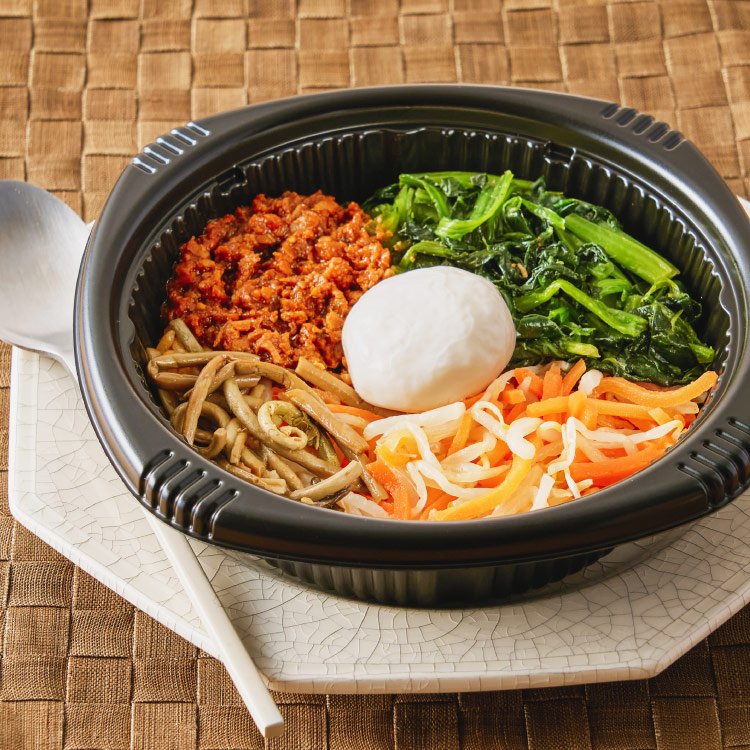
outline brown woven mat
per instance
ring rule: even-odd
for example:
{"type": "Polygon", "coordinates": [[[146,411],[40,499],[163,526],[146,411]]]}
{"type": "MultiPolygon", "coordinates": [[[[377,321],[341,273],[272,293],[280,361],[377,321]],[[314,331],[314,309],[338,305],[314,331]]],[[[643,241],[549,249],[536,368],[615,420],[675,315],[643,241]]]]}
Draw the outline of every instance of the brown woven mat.
{"type": "MultiPolygon", "coordinates": [[[[750,194],[750,2],[715,0],[665,0],[658,2],[539,0],[302,0],[0,0],[0,178],[24,179],[54,191],[88,220],[95,218],[115,178],[138,147],[178,123],[250,102],[325,88],[406,82],[482,82],[544,87],[616,100],[665,119],[696,141],[736,192],[750,194]]],[[[11,519],[7,504],[8,348],[0,351],[0,749],[57,748],[258,748],[265,747],[221,666],[90,578],[11,519]]],[[[333,750],[395,748],[453,749],[616,750],[750,749],[750,610],[745,610],[660,676],[648,681],[558,689],[458,695],[346,696],[277,695],[289,726],[284,739],[267,743],[270,749],[333,750]]]]}

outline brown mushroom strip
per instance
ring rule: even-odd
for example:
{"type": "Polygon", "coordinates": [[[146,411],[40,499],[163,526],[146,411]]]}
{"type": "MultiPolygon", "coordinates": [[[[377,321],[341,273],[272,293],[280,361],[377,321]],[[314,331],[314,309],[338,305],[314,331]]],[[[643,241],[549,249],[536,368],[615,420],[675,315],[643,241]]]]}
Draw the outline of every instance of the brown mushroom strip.
{"type": "MultiPolygon", "coordinates": [[[[221,368],[214,378],[209,389],[207,399],[211,396],[222,386],[223,382],[234,374],[234,368],[236,361],[232,360],[221,368]]],[[[258,378],[250,376],[244,376],[236,379],[240,388],[248,388],[253,387],[257,384],[258,378]]],[[[193,389],[189,389],[184,395],[184,398],[189,398],[193,389]]]]}
{"type": "Polygon", "coordinates": [[[234,375],[236,363],[236,360],[231,360],[223,365],[215,375],[209,387],[207,395],[212,393],[221,387],[221,386],[225,380],[234,375]]]}
{"type": "Polygon", "coordinates": [[[248,434],[244,429],[236,434],[234,442],[231,446],[230,454],[228,458],[229,462],[233,464],[238,464],[241,460],[248,434]]]}
{"type": "Polygon", "coordinates": [[[351,461],[357,461],[363,468],[362,480],[370,494],[376,502],[389,498],[389,495],[379,482],[372,477],[366,470],[366,465],[370,462],[366,460],[365,456],[361,454],[357,455],[344,446],[341,446],[342,451],[347,458],[351,461]]]}
{"type": "Polygon", "coordinates": [[[196,381],[189,399],[183,426],[183,433],[188,443],[193,444],[195,433],[208,390],[216,374],[225,361],[225,355],[218,354],[202,369],[196,381]]]}
{"type": "Polygon", "coordinates": [[[311,473],[319,477],[328,477],[334,474],[337,468],[305,450],[291,450],[275,445],[274,450],[283,457],[298,464],[311,473]]]}
{"type": "MultiPolygon", "coordinates": [[[[252,368],[252,361],[259,361],[258,357],[249,353],[242,353],[246,355],[242,360],[238,360],[237,363],[236,372],[238,376],[249,375],[254,374],[250,371],[252,368]],[[248,360],[253,360],[249,362],[248,360]]],[[[253,377],[260,378],[257,375],[253,377]]]]}
{"type": "Polygon", "coordinates": [[[173,391],[160,388],[157,388],[157,392],[167,415],[171,417],[172,414],[179,404],[179,400],[173,391]]]}
{"type": "Polygon", "coordinates": [[[286,394],[292,402],[316,421],[341,444],[357,454],[365,452],[369,447],[366,440],[348,425],[342,422],[330,411],[326,405],[312,398],[304,391],[297,389],[290,389],[286,394]]]}
{"type": "Polygon", "coordinates": [[[157,386],[166,390],[183,392],[189,390],[194,384],[197,376],[188,374],[168,372],[156,372],[153,374],[149,371],[149,377],[157,386]]]}
{"type": "Polygon", "coordinates": [[[219,405],[209,402],[204,402],[201,408],[201,416],[209,418],[216,424],[221,427],[226,427],[231,419],[231,417],[229,413],[219,405]]]}
{"type": "Polygon", "coordinates": [[[285,481],[280,478],[262,478],[258,477],[247,470],[231,464],[225,458],[221,457],[217,459],[218,465],[230,473],[250,483],[274,493],[279,494],[286,494],[288,489],[285,481]]]}
{"type": "Polygon", "coordinates": [[[257,384],[252,388],[250,389],[247,397],[249,402],[257,409],[264,403],[272,399],[273,397],[272,389],[270,381],[266,378],[261,378],[257,384]]]}
{"type": "Polygon", "coordinates": [[[185,322],[180,317],[169,321],[169,326],[175,333],[180,342],[184,345],[187,350],[191,352],[203,352],[203,348],[185,322]]]}
{"type": "Polygon", "coordinates": [[[217,405],[228,412],[231,411],[225,397],[224,397],[223,393],[215,393],[217,392],[209,394],[206,398],[206,403],[212,403],[217,405]]]}
{"type": "Polygon", "coordinates": [[[254,375],[267,378],[288,389],[294,388],[299,389],[308,394],[316,401],[322,404],[321,400],[311,387],[300,378],[293,372],[284,368],[271,363],[258,361],[254,362],[244,361],[241,368],[245,375],[254,375]]]}
{"type": "Polygon", "coordinates": [[[156,357],[160,356],[161,353],[156,348],[148,347],[146,349],[146,353],[149,360],[153,359],[156,357]]]}
{"type": "MultiPolygon", "coordinates": [[[[182,434],[185,414],[187,407],[187,402],[181,402],[175,409],[170,417],[170,421],[172,425],[178,433],[182,434]]],[[[205,430],[198,428],[195,434],[195,442],[208,445],[211,441],[213,434],[211,431],[205,430]]]]}
{"type": "Polygon", "coordinates": [[[351,486],[362,474],[363,470],[361,465],[357,461],[352,461],[345,467],[332,476],[316,484],[292,491],[289,496],[293,499],[299,499],[306,497],[312,500],[319,500],[351,486]]]}
{"type": "MultiPolygon", "coordinates": [[[[230,406],[232,411],[253,437],[264,443],[268,440],[261,428],[256,415],[247,404],[236,383],[233,379],[228,379],[223,385],[224,394],[230,406]]],[[[280,455],[299,464],[304,468],[317,476],[329,477],[336,471],[333,467],[319,458],[304,450],[290,450],[276,445],[275,450],[280,455]]]]}
{"type": "Polygon", "coordinates": [[[168,329],[163,335],[157,344],[156,348],[159,352],[163,354],[171,348],[175,338],[175,331],[172,329],[168,329]]]}
{"type": "Polygon", "coordinates": [[[206,364],[215,357],[221,355],[229,360],[233,359],[246,361],[252,364],[255,356],[244,352],[225,351],[203,351],[199,352],[174,352],[161,355],[149,361],[148,374],[151,376],[162,369],[170,369],[194,366],[201,366],[206,364]]]}
{"type": "Polygon", "coordinates": [[[363,409],[377,413],[388,412],[389,415],[394,413],[374,406],[363,400],[352,387],[333,374],[302,357],[299,361],[295,371],[299,376],[314,386],[333,394],[343,403],[350,406],[363,409]]]}
{"type": "Polygon", "coordinates": [[[241,452],[241,462],[251,468],[260,476],[265,472],[266,467],[262,460],[257,455],[254,451],[244,446],[241,452]]]}
{"type": "Polygon", "coordinates": [[[198,448],[198,451],[205,457],[209,459],[215,458],[224,448],[226,444],[227,432],[225,428],[221,427],[214,431],[211,441],[207,447],[203,448],[198,448]]]}
{"type": "Polygon", "coordinates": [[[251,450],[245,445],[249,434],[243,427],[241,422],[236,417],[231,419],[227,425],[227,444],[225,447],[225,454],[230,463],[237,465],[242,461],[255,471],[259,476],[265,471],[266,467],[263,461],[251,450]]]}
{"type": "Polygon", "coordinates": [[[227,426],[227,443],[225,447],[225,454],[230,463],[235,464],[239,463],[241,459],[241,455],[248,435],[237,418],[232,418],[227,426]]]}
{"type": "Polygon", "coordinates": [[[288,486],[293,490],[301,489],[304,485],[302,481],[287,462],[266,445],[262,445],[262,451],[263,455],[269,467],[277,472],[282,479],[284,479],[288,486]]]}
{"type": "MultiPolygon", "coordinates": [[[[202,404],[200,416],[211,419],[217,427],[226,428],[230,421],[231,417],[224,409],[217,405],[206,401],[202,404]]],[[[182,402],[175,408],[170,416],[170,421],[176,431],[182,434],[184,426],[185,413],[186,413],[188,406],[187,402],[182,402]]],[[[212,432],[196,428],[195,441],[207,444],[211,442],[213,436],[212,432]]]]}

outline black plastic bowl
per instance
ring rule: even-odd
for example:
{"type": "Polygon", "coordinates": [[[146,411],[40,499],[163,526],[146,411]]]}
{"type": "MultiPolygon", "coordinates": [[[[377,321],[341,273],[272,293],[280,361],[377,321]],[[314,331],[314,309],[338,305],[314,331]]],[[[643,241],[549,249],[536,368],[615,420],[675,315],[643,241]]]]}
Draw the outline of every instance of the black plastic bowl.
{"type": "Polygon", "coordinates": [[[495,87],[427,85],[351,90],[287,99],[228,112],[170,131],[132,160],[114,188],[93,233],[82,266],[76,300],[76,356],[85,403],[102,445],[130,490],[150,510],[177,529],[205,541],[261,555],[297,575],[348,596],[405,604],[434,606],[485,603],[555,580],[590,562],[615,545],[652,534],[702,516],[727,503],[745,487],[750,477],[750,400],[744,387],[748,374],[748,253],[750,224],[734,196],[695,146],[651,117],[610,103],[542,91],[495,87]],[[569,504],[512,517],[445,523],[384,521],[313,508],[249,486],[200,456],[172,430],[144,379],[145,350],[161,333],[160,307],[179,245],[202,231],[206,222],[252,200],[259,191],[274,195],[288,189],[309,193],[319,188],[341,199],[361,200],[403,171],[463,169],[499,172],[507,168],[523,179],[545,175],[550,187],[610,208],[636,237],[658,249],[681,269],[684,282],[704,303],[702,334],[716,349],[721,378],[700,417],[684,439],[653,465],[612,487],[569,504]]]}

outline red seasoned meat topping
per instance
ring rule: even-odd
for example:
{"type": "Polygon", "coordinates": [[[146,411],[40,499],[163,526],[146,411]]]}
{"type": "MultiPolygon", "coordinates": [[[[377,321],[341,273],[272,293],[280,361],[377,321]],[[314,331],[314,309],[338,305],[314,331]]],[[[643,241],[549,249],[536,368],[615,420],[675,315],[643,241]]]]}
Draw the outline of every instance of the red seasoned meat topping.
{"type": "Polygon", "coordinates": [[[334,198],[319,191],[309,196],[286,191],[279,199],[259,194],[251,205],[208,223],[203,234],[184,243],[167,289],[166,319],[183,318],[202,345],[218,349],[255,352],[264,360],[292,368],[302,356],[336,370],[342,362],[341,329],[351,306],[370,287],[392,274],[389,251],[381,244],[388,237],[355,202],[341,207],[334,198]]]}

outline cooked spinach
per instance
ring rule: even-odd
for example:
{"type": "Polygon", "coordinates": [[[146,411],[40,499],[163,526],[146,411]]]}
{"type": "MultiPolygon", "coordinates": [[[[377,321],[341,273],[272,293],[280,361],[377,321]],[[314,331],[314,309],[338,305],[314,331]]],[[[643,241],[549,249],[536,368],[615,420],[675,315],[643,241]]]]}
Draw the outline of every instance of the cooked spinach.
{"type": "Polygon", "coordinates": [[[679,270],[665,258],[624,232],[617,218],[604,208],[548,190],[542,177],[534,182],[517,179],[508,171],[500,175],[457,171],[401,174],[398,182],[378,190],[362,207],[394,234],[389,242],[398,273],[439,264],[459,267],[486,277],[501,291],[512,313],[518,335],[512,365],[537,364],[552,359],[585,360],[588,366],[633,380],[672,385],[693,381],[712,363],[716,352],[701,340],[693,327],[702,310],[677,278],[679,270]]]}

